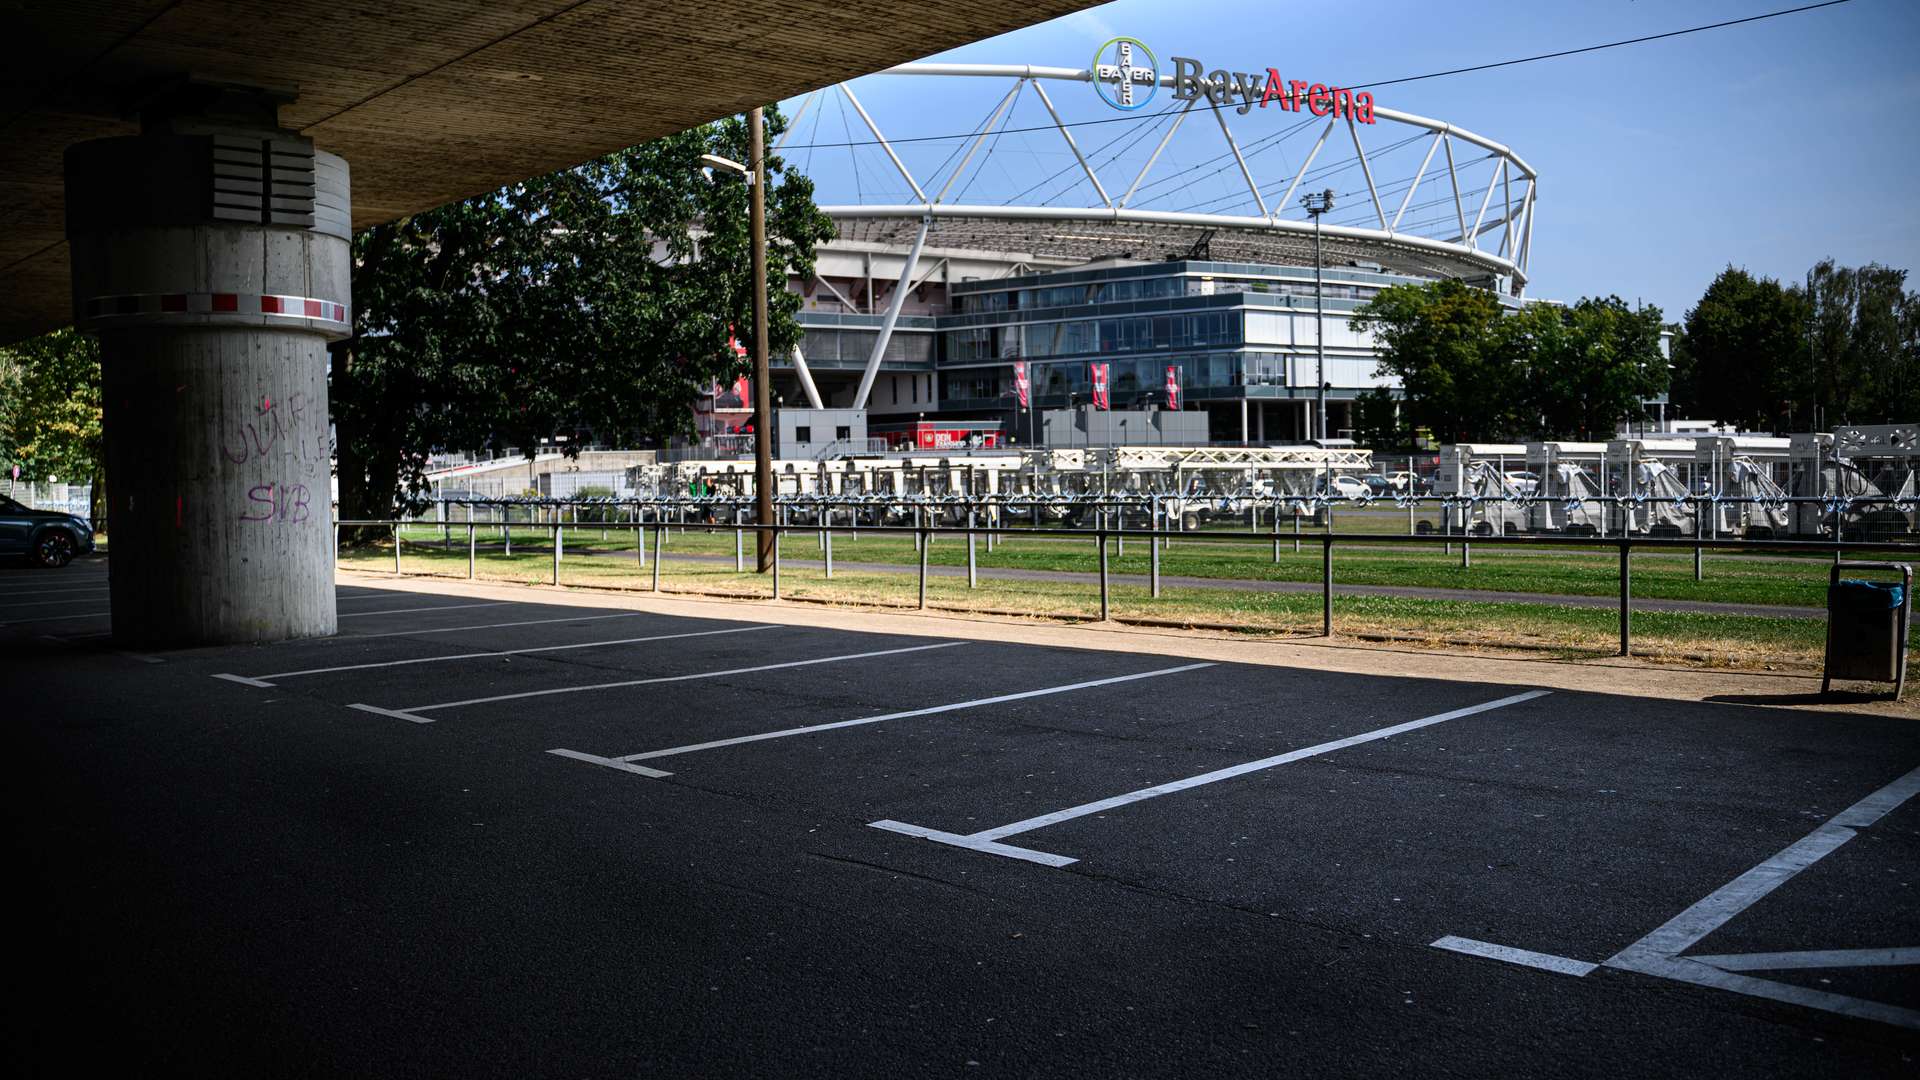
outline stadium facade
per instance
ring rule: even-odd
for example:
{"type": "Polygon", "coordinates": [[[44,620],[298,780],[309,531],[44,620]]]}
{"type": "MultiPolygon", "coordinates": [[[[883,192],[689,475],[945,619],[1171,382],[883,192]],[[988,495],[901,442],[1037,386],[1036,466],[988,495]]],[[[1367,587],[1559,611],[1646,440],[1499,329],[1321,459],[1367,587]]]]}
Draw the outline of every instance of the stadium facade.
{"type": "Polygon", "coordinates": [[[788,284],[802,299],[803,342],[795,355],[775,358],[774,388],[786,407],[866,408],[872,434],[1020,446],[1044,439],[1046,410],[1166,409],[1203,412],[1210,441],[1261,443],[1303,440],[1311,435],[1318,345],[1323,338],[1329,436],[1352,430],[1355,398],[1376,387],[1397,388],[1377,375],[1372,337],[1349,328],[1350,314],[1387,285],[1459,278],[1516,307],[1524,300],[1538,174],[1508,147],[1466,129],[1368,101],[1363,118],[1347,91],[1315,84],[1279,98],[1266,80],[1235,71],[1196,75],[1192,60],[1161,64],[1142,42],[1116,38],[1084,68],[956,64],[908,64],[873,77],[917,80],[927,102],[950,101],[955,80],[996,80],[1007,89],[965,144],[948,153],[959,165],[921,177],[912,170],[849,84],[800,102],[788,139],[837,92],[862,122],[909,197],[896,203],[823,204],[839,236],[822,247],[814,276],[788,284]],[[1015,100],[1038,101],[1044,134],[1067,148],[1085,205],[1056,205],[1058,198],[968,202],[955,183],[1007,126],[1015,100]],[[1239,188],[1225,203],[1196,210],[1151,208],[1143,194],[1195,170],[1194,160],[1218,166],[1239,188]],[[1134,160],[1096,159],[1090,126],[1062,119],[1066,101],[1140,121],[1134,160]],[[1300,193],[1338,186],[1345,218],[1321,223],[1324,319],[1316,318],[1315,227],[1297,207],[1300,193]],[[1289,125],[1277,134],[1249,123],[1277,115],[1289,125]]]}

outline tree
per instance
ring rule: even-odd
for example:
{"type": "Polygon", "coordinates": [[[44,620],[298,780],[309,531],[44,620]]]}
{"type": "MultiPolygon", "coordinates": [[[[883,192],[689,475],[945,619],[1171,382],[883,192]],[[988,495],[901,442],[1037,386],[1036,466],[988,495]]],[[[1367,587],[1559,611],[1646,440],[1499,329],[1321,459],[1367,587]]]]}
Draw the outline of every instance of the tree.
{"type": "Polygon", "coordinates": [[[104,487],[101,374],[98,344],[94,338],[66,328],[0,350],[0,463],[20,466],[23,476],[40,479],[55,478],[71,482],[83,479],[92,484],[92,521],[104,529],[104,487]]]}
{"type": "Polygon", "coordinates": [[[1644,400],[1668,388],[1667,360],[1659,349],[1663,313],[1656,307],[1629,308],[1617,295],[1603,299],[1589,298],[1562,310],[1539,304],[1529,311],[1558,316],[1560,327],[1539,336],[1529,373],[1529,400],[1538,422],[1538,433],[1546,438],[1610,439],[1623,419],[1638,419],[1645,413],[1644,400]]]}
{"type": "Polygon", "coordinates": [[[1697,364],[1692,355],[1684,325],[1676,323],[1666,327],[1671,334],[1668,415],[1674,417],[1684,417],[1703,414],[1695,404],[1698,398],[1697,379],[1697,364]]]}
{"type": "Polygon", "coordinates": [[[1365,446],[1383,450],[1411,445],[1413,440],[1400,421],[1400,403],[1397,396],[1385,388],[1375,387],[1362,392],[1355,400],[1355,417],[1356,441],[1365,446]]]}
{"type": "Polygon", "coordinates": [[[1827,424],[1912,420],[1920,403],[1920,373],[1915,370],[1917,343],[1913,312],[1920,299],[1904,290],[1906,272],[1874,263],[1857,269],[1838,266],[1831,260],[1823,260],[1808,273],[1807,284],[1809,355],[1804,379],[1827,424]]]}
{"type": "MultiPolygon", "coordinates": [[[[396,502],[418,505],[427,453],[435,448],[521,448],[529,457],[542,438],[565,434],[569,448],[590,440],[656,440],[691,430],[691,404],[701,387],[737,376],[745,363],[726,347],[730,336],[751,340],[751,274],[745,185],[703,179],[700,154],[747,158],[747,125],[737,117],[636,146],[591,162],[365,231],[355,239],[355,337],[336,350],[332,387],[343,517],[386,517],[396,502]]],[[[832,223],[812,204],[812,182],[768,158],[769,346],[779,356],[798,344],[798,299],[784,288],[789,274],[810,275],[817,245],[832,235],[832,223]]],[[[769,110],[769,142],[785,125],[776,110],[769,110]]]]}
{"type": "Polygon", "coordinates": [[[1504,318],[1496,296],[1454,279],[1418,285],[1388,286],[1357,310],[1349,324],[1357,332],[1371,331],[1379,346],[1378,373],[1400,379],[1405,397],[1403,415],[1409,426],[1429,428],[1443,442],[1480,441],[1507,438],[1518,426],[1525,384],[1522,375],[1532,344],[1530,334],[1544,325],[1531,318],[1517,324],[1504,318]]]}
{"type": "MultiPolygon", "coordinates": [[[[1683,403],[1689,411],[1749,430],[1789,430],[1796,403],[1810,400],[1806,342],[1809,309],[1804,292],[1730,266],[1717,277],[1684,320],[1684,357],[1690,400],[1683,403]]],[[[1802,410],[1802,420],[1812,419],[1802,410]]]]}
{"type": "Polygon", "coordinates": [[[1667,389],[1667,361],[1658,349],[1663,319],[1658,308],[1631,309],[1618,297],[1583,299],[1571,307],[1540,303],[1505,309],[1493,293],[1450,279],[1426,284],[1389,286],[1357,311],[1350,324],[1357,331],[1371,330],[1380,349],[1378,373],[1400,378],[1405,396],[1402,416],[1411,428],[1427,428],[1442,442],[1502,441],[1525,437],[1610,438],[1620,420],[1641,416],[1644,399],[1667,389]]]}

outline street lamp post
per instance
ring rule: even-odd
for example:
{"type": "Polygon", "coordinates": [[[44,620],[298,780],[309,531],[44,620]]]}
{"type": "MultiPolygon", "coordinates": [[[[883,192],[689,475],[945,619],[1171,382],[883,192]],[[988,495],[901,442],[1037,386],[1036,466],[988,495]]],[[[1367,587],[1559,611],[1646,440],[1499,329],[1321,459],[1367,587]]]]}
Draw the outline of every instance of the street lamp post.
{"type": "MultiPolygon", "coordinates": [[[[749,187],[751,247],[751,271],[753,278],[753,420],[755,437],[756,514],[759,525],[774,525],[771,444],[772,432],[768,332],[767,252],[765,218],[765,167],[763,107],[755,107],[748,110],[749,162],[744,164],[716,155],[701,155],[705,165],[740,175],[749,187]]],[[[775,536],[768,527],[758,533],[757,564],[759,573],[767,573],[772,567],[775,536]]]]}
{"type": "Polygon", "coordinates": [[[1323,442],[1327,439],[1326,404],[1326,383],[1324,365],[1324,292],[1322,279],[1321,230],[1321,216],[1333,207],[1335,195],[1331,188],[1318,193],[1310,193],[1302,197],[1302,204],[1314,223],[1314,256],[1316,311],[1316,382],[1317,386],[1316,437],[1323,442]]]}

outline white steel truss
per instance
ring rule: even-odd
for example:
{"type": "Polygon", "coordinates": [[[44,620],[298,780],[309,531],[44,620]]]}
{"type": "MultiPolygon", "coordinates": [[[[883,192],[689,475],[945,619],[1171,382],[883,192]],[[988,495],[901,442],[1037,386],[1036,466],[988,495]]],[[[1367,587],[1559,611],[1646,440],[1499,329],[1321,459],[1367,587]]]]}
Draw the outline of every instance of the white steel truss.
{"type": "MultiPolygon", "coordinates": [[[[930,231],[923,245],[938,248],[980,246],[1067,261],[1137,248],[1175,252],[1207,238],[1210,247],[1259,261],[1296,258],[1308,251],[1314,226],[1306,220],[1284,218],[1339,121],[1330,115],[1277,202],[1270,202],[1259,171],[1227,125],[1226,107],[1210,103],[1204,91],[1178,108],[1153,115],[1172,118],[1142,168],[1124,177],[1124,192],[1115,199],[1043,84],[1047,82],[1091,82],[1099,75],[1087,69],[1013,65],[925,63],[897,66],[879,74],[928,78],[1003,78],[1011,81],[931,199],[850,87],[840,89],[917,200],[903,204],[822,206],[841,226],[843,237],[904,246],[930,231]],[[988,139],[1008,121],[1024,87],[1031,87],[1096,199],[1093,207],[948,203],[948,197],[988,139]],[[1255,215],[1141,209],[1130,205],[1152,174],[1186,117],[1195,107],[1213,111],[1255,215]]],[[[1373,159],[1352,116],[1344,118],[1373,213],[1369,225],[1323,225],[1331,257],[1375,259],[1388,267],[1431,273],[1504,278],[1516,296],[1527,283],[1538,173],[1507,146],[1452,124],[1375,104],[1374,119],[1431,133],[1420,163],[1391,217],[1387,214],[1373,159]],[[1451,205],[1458,232],[1448,239],[1418,234],[1434,225],[1431,217],[1402,231],[1411,208],[1451,205]],[[1463,170],[1482,160],[1492,163],[1477,211],[1469,223],[1463,170]],[[1415,196],[1434,170],[1447,173],[1447,186],[1439,199],[1416,205],[1415,196]],[[1456,154],[1456,142],[1485,150],[1485,157],[1456,154]],[[1500,230],[1499,242],[1482,247],[1478,239],[1491,228],[1500,230]],[[1497,187],[1503,204],[1496,218],[1488,216],[1497,187]]],[[[1172,74],[1154,75],[1161,88],[1173,86],[1172,74]]],[[[814,101],[808,97],[780,142],[814,101]]],[[[1392,151],[1411,139],[1382,145],[1392,151]]]]}

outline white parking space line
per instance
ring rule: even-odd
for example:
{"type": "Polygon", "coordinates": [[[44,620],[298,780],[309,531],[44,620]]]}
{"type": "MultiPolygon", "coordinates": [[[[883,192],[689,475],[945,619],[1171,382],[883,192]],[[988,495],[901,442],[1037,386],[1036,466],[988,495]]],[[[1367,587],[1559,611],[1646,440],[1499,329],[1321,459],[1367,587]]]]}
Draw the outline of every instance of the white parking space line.
{"type": "Polygon", "coordinates": [[[425,724],[435,722],[433,718],[423,717],[401,710],[388,709],[361,703],[355,703],[346,706],[355,710],[402,719],[418,724],[425,724]]]}
{"type": "Polygon", "coordinates": [[[1920,768],[1914,769],[1854,804],[1603,962],[1603,966],[1919,1030],[1920,1011],[1736,973],[1743,970],[1860,966],[1896,966],[1920,962],[1920,949],[1861,949],[1802,952],[1684,956],[1680,954],[1844,844],[1920,792],[1920,768]]]}
{"type": "Polygon", "coordinates": [[[1598,964],[1573,959],[1454,936],[1447,936],[1430,943],[1434,947],[1471,955],[1476,955],[1574,976],[1583,976],[1598,968],[1598,964]]]}
{"type": "Polygon", "coordinates": [[[1856,835],[1855,829],[1869,827],[1920,791],[1920,768],[1915,769],[1851,806],[1815,830],[1691,906],[1608,961],[1651,955],[1670,957],[1678,955],[1856,835]]]}
{"type": "Polygon", "coordinates": [[[1551,691],[1536,690],[1407,722],[1158,785],[969,834],[952,834],[891,820],[871,822],[871,827],[917,836],[956,846],[1056,866],[1064,866],[1078,860],[997,843],[1007,837],[1255,772],[1438,724],[1547,696],[1551,691]]]}
{"type": "Polygon", "coordinates": [[[1687,959],[1725,971],[1754,971],[1886,966],[1920,966],[1920,948],[1896,948],[1842,949],[1808,951],[1707,955],[1691,955],[1687,959]]]}
{"type": "Polygon", "coordinates": [[[1913,1030],[1920,1030],[1920,1011],[1839,994],[1725,971],[1685,957],[1664,957],[1646,956],[1619,963],[1610,958],[1604,966],[1672,980],[1883,1023],[1913,1030]]]}
{"type": "Polygon", "coordinates": [[[41,607],[65,604],[92,604],[100,602],[94,598],[66,597],[57,599],[16,602],[0,600],[0,611],[10,611],[16,609],[34,607],[41,607]]]}
{"type": "Polygon", "coordinates": [[[448,605],[439,605],[347,613],[339,614],[339,618],[348,618],[390,614],[454,610],[500,606],[505,606],[517,602],[505,601],[448,605]]]}
{"type": "Polygon", "coordinates": [[[625,762],[618,759],[604,757],[566,749],[552,749],[548,753],[595,764],[639,775],[656,778],[670,776],[670,773],[625,762]]]}
{"type": "Polygon", "coordinates": [[[574,644],[555,645],[495,651],[424,657],[278,672],[252,676],[241,676],[228,673],[215,674],[211,677],[262,687],[274,687],[273,680],[350,671],[544,653],[739,633],[780,628],[769,624],[606,640],[574,644]]]}
{"type": "MultiPolygon", "coordinates": [[[[562,623],[584,622],[611,619],[639,617],[650,613],[634,611],[609,614],[572,616],[503,622],[498,623],[369,633],[342,634],[337,636],[337,640],[359,640],[399,636],[438,634],[490,629],[562,623]]],[[[300,644],[299,640],[280,644],[300,644]]]]}
{"type": "Polygon", "coordinates": [[[625,762],[645,760],[755,742],[956,711],[1180,673],[1215,666],[1210,661],[1164,669],[1111,677],[924,708],[890,713],[869,717],[811,725],[632,754],[613,759],[625,762]]]}
{"type": "Polygon", "coordinates": [[[111,612],[89,612],[65,615],[44,616],[32,618],[0,621],[0,626],[20,625],[21,624],[52,621],[59,621],[67,619],[102,618],[110,616],[111,612]]]}
{"type": "Polygon", "coordinates": [[[1852,829],[1826,823],[1680,913],[1608,961],[1615,967],[1618,960],[1630,963],[1637,956],[1676,957],[1731,919],[1857,835],[1852,829]]]}
{"type": "Polygon", "coordinates": [[[554,688],[415,706],[392,710],[361,704],[348,706],[363,711],[399,716],[418,722],[432,722],[416,714],[474,705],[544,696],[717,678],[737,675],[949,648],[969,644],[963,640],[926,645],[824,657],[708,672],[554,688]]]}
{"type": "Polygon", "coordinates": [[[58,595],[65,595],[85,593],[104,593],[109,591],[106,587],[92,586],[77,587],[46,589],[6,590],[0,590],[0,598],[9,599],[19,596],[58,595]]]}

